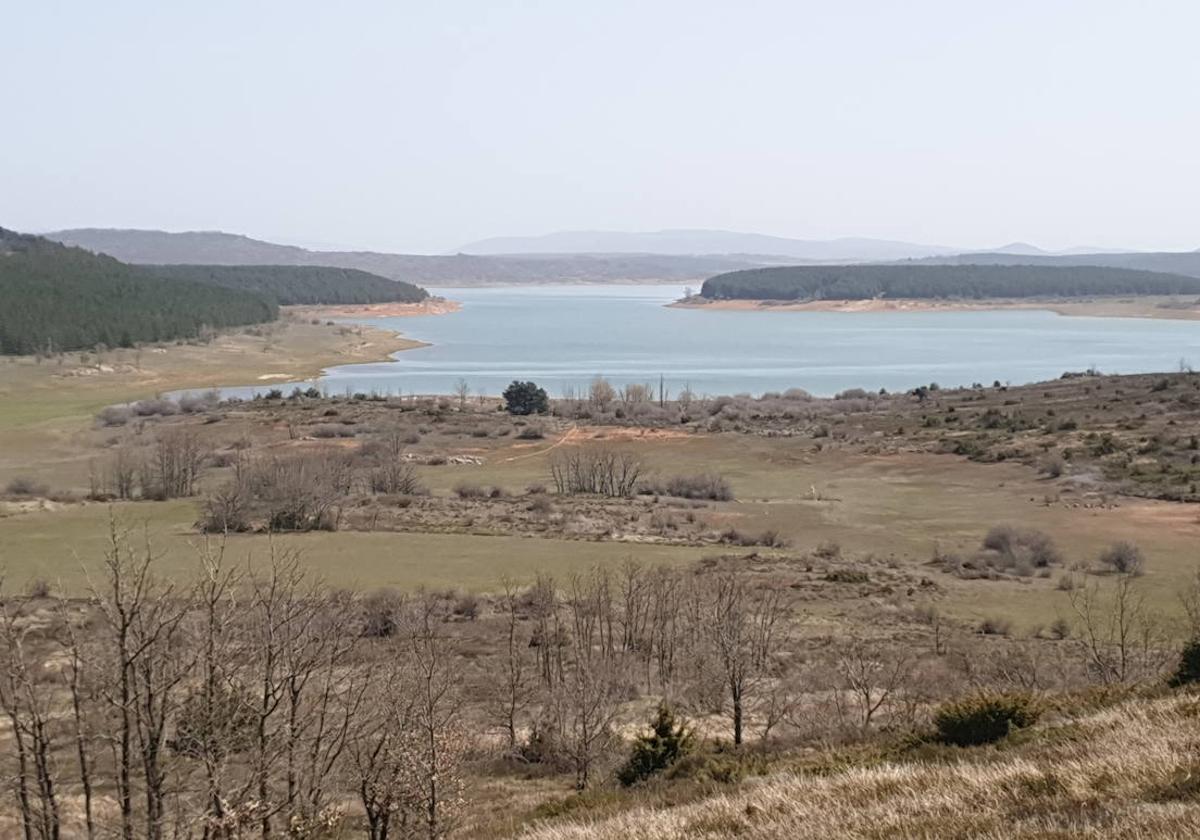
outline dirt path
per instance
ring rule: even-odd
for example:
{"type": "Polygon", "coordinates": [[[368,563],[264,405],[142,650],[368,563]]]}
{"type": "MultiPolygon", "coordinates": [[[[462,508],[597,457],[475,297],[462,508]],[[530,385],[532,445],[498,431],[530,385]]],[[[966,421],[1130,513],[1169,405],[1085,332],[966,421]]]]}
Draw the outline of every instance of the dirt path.
{"type": "Polygon", "coordinates": [[[504,459],[503,463],[508,463],[545,454],[572,440],[576,435],[579,430],[577,424],[573,423],[560,439],[546,448],[504,459]]]}

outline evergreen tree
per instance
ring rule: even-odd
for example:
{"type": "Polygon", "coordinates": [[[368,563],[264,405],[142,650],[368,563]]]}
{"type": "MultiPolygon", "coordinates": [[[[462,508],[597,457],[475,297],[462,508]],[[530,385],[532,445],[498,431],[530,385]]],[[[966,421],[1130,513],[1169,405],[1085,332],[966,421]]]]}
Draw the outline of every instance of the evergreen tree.
{"type": "Polygon", "coordinates": [[[694,748],[694,736],[682,723],[678,723],[670,706],[664,702],[659,704],[655,717],[651,723],[651,733],[638,736],[627,762],[618,772],[618,781],[625,786],[636,784],[664,771],[694,748]]]}
{"type": "Polygon", "coordinates": [[[1180,660],[1174,673],[1169,680],[1169,685],[1176,687],[1200,682],[1200,638],[1194,638],[1188,641],[1181,652],[1180,660]]]}
{"type": "Polygon", "coordinates": [[[503,393],[506,409],[512,415],[525,415],[545,413],[550,409],[546,391],[531,381],[523,382],[514,380],[503,393]]]}

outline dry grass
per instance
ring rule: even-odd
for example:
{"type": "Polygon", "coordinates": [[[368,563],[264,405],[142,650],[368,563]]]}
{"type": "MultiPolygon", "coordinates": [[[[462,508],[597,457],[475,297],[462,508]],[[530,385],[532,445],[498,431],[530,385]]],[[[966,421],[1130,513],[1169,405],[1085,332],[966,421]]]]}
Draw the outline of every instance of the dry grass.
{"type": "Polygon", "coordinates": [[[1182,695],[1152,699],[1136,699],[1073,722],[1051,723],[1034,732],[1021,746],[940,753],[936,760],[895,763],[825,775],[780,774],[746,784],[732,793],[667,810],[636,809],[594,822],[548,822],[521,835],[528,840],[665,840],[672,838],[754,838],[788,840],[847,838],[1112,838],[1193,838],[1200,820],[1200,762],[1196,750],[1200,737],[1200,706],[1194,696],[1182,695]]]}

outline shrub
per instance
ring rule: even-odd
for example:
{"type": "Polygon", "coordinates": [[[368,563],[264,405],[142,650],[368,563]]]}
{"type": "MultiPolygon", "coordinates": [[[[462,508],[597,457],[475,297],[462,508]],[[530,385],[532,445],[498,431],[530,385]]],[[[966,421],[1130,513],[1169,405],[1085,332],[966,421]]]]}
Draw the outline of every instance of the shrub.
{"type": "Polygon", "coordinates": [[[166,743],[174,753],[191,758],[221,762],[231,753],[243,752],[253,744],[256,719],[252,697],[244,690],[237,687],[230,687],[219,681],[213,681],[211,695],[196,688],[185,697],[179,709],[174,736],[166,743]]]}
{"type": "Polygon", "coordinates": [[[138,416],[168,416],[178,414],[180,410],[178,404],[166,399],[153,399],[151,400],[142,400],[137,402],[132,405],[132,412],[138,416]]]}
{"type": "Polygon", "coordinates": [[[360,635],[369,638],[391,638],[397,629],[396,617],[401,604],[400,596],[389,590],[379,590],[364,598],[361,605],[361,618],[362,622],[360,635]]]}
{"type": "Polygon", "coordinates": [[[8,495],[15,496],[45,496],[49,491],[47,486],[38,482],[32,478],[27,476],[20,476],[12,479],[6,486],[5,490],[8,495]]]}
{"type": "Polygon", "coordinates": [[[982,620],[978,626],[978,632],[982,635],[989,635],[1006,636],[1010,635],[1012,627],[1011,622],[1006,619],[989,617],[982,620]]]}
{"type": "Polygon", "coordinates": [[[517,439],[524,440],[539,440],[544,438],[544,432],[540,426],[532,425],[527,425],[516,435],[517,439]]]}
{"type": "Polygon", "coordinates": [[[842,569],[828,571],[824,578],[827,582],[838,583],[859,584],[868,583],[870,579],[868,573],[860,570],[842,569]]]}
{"type": "Polygon", "coordinates": [[[244,532],[250,530],[249,511],[249,495],[241,484],[236,481],[211,493],[204,503],[202,519],[199,524],[201,531],[208,533],[244,532]]]}
{"type": "Polygon", "coordinates": [[[1028,564],[1036,568],[1042,568],[1063,563],[1063,557],[1051,537],[1043,532],[1033,529],[1021,529],[1007,525],[995,526],[985,535],[982,544],[985,549],[1001,554],[1009,567],[1028,564]]]}
{"type": "Polygon", "coordinates": [[[514,381],[505,390],[502,395],[505,402],[505,410],[514,415],[526,415],[546,413],[550,407],[546,391],[532,382],[514,381]]]}
{"type": "Polygon", "coordinates": [[[541,765],[556,766],[561,762],[562,748],[555,738],[555,729],[553,725],[535,722],[531,728],[525,741],[518,745],[517,752],[519,758],[527,763],[541,765]]]}
{"type": "Polygon", "coordinates": [[[1012,730],[1029,726],[1036,722],[1039,713],[1031,698],[1025,695],[1007,695],[996,694],[973,697],[944,705],[937,712],[934,719],[938,740],[944,743],[962,747],[993,743],[1006,737],[1012,730]]]}
{"type": "Polygon", "coordinates": [[[860,399],[866,399],[871,396],[868,392],[861,388],[851,388],[838,393],[835,397],[836,400],[860,399]]]}
{"type": "Polygon", "coordinates": [[[776,531],[770,528],[758,535],[743,532],[730,525],[720,534],[719,541],[725,544],[744,547],[761,546],[768,547],[783,548],[787,546],[787,540],[776,531]]]}
{"type": "Polygon", "coordinates": [[[488,492],[483,486],[467,482],[460,482],[454,487],[454,491],[457,496],[462,499],[481,499],[488,497],[488,492]]]}
{"type": "Polygon", "coordinates": [[[1102,553],[1099,559],[1101,564],[1109,567],[1118,574],[1139,575],[1143,572],[1144,564],[1144,558],[1140,549],[1133,543],[1126,541],[1119,541],[1114,543],[1102,553]]]}
{"type": "Polygon", "coordinates": [[[1180,654],[1180,659],[1175,671],[1169,679],[1169,685],[1176,687],[1194,684],[1200,681],[1200,638],[1192,638],[1185,645],[1180,654]]]}
{"type": "Polygon", "coordinates": [[[660,703],[648,734],[638,736],[627,761],[617,774],[618,782],[627,787],[647,779],[666,770],[691,751],[694,745],[694,739],[683,723],[677,724],[672,709],[665,703],[660,703]]]}
{"type": "Polygon", "coordinates": [[[99,412],[96,419],[101,425],[111,427],[127,425],[133,414],[131,407],[120,405],[114,405],[106,407],[99,412]]]}
{"type": "Polygon", "coordinates": [[[648,480],[639,485],[638,492],[644,495],[660,495],[690,499],[702,499],[716,501],[728,501],[734,498],[733,491],[727,480],[715,472],[692,475],[676,475],[665,480],[659,479],[648,480]]]}
{"type": "Polygon", "coordinates": [[[35,599],[44,599],[49,597],[52,591],[50,583],[45,578],[37,578],[29,582],[27,589],[27,597],[35,599]]]}
{"type": "Polygon", "coordinates": [[[192,414],[201,413],[215,407],[220,401],[219,391],[211,390],[200,394],[188,394],[181,397],[178,404],[181,411],[186,414],[192,414]]]}
{"type": "Polygon", "coordinates": [[[1057,478],[1061,477],[1065,469],[1065,462],[1061,455],[1056,454],[1047,458],[1042,464],[1038,470],[1049,478],[1057,478]]]}

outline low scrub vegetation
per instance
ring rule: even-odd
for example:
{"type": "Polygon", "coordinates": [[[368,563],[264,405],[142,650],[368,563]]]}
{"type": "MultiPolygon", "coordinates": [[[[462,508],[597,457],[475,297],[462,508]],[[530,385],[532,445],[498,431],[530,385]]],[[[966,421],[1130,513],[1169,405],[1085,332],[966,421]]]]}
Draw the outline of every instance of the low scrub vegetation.
{"type": "Polygon", "coordinates": [[[993,743],[1007,736],[1011,731],[1032,725],[1038,719],[1038,712],[1032,699],[1024,695],[984,695],[968,698],[942,706],[935,714],[934,719],[938,739],[947,744],[964,747],[993,743]]]}
{"type": "Polygon", "coordinates": [[[726,479],[715,472],[691,475],[676,475],[665,478],[657,477],[641,481],[638,485],[638,492],[647,495],[661,495],[680,498],[719,501],[728,501],[734,498],[733,490],[726,479]]]}

